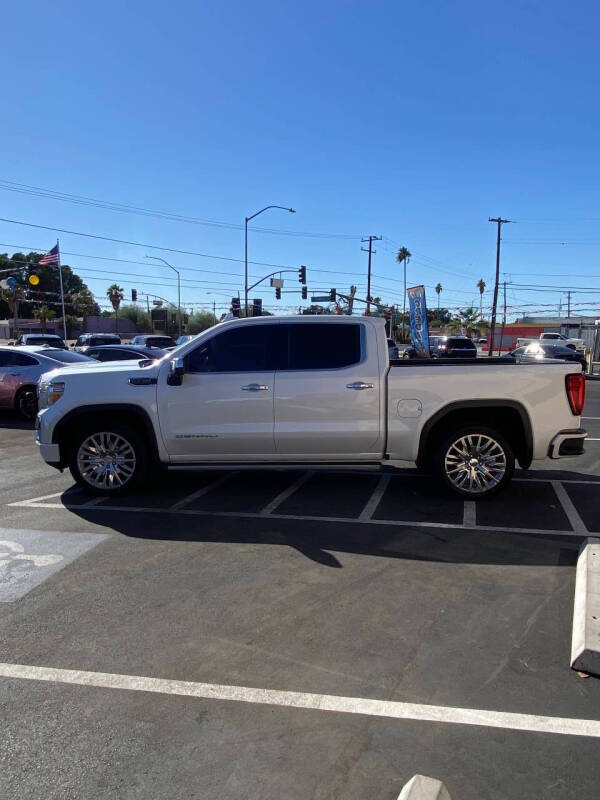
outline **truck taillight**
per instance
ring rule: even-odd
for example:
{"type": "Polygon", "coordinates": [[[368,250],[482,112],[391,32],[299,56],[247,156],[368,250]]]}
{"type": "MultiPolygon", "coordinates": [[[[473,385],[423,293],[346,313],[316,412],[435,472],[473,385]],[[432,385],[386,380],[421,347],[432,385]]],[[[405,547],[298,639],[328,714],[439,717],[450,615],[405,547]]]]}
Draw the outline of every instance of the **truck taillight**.
{"type": "Polygon", "coordinates": [[[573,415],[580,416],[583,410],[585,399],[585,376],[581,373],[575,374],[568,374],[565,379],[567,396],[573,415]]]}

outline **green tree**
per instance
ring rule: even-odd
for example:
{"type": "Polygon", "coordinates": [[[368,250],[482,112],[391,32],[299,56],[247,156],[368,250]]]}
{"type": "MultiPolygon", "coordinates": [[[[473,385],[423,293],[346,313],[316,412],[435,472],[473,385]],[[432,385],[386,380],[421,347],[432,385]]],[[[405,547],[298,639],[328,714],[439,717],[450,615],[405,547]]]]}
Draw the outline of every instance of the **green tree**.
{"type": "Polygon", "coordinates": [[[19,308],[24,296],[24,287],[16,285],[13,289],[4,289],[0,290],[0,300],[2,304],[3,302],[13,318],[13,336],[17,337],[17,321],[19,314],[19,308]]]}
{"type": "Polygon", "coordinates": [[[141,333],[149,333],[152,331],[151,318],[150,314],[142,307],[136,304],[132,304],[121,307],[119,311],[121,317],[129,320],[135,325],[138,332],[141,333]]]}
{"type": "Polygon", "coordinates": [[[480,294],[480,318],[482,318],[482,307],[483,295],[486,288],[486,284],[484,280],[480,278],[476,285],[479,290],[480,294]]]}
{"type": "Polygon", "coordinates": [[[442,291],[443,287],[442,287],[441,283],[437,282],[439,283],[435,286],[435,291],[437,295],[437,303],[438,309],[439,311],[440,303],[440,295],[442,291]]]}
{"type": "Polygon", "coordinates": [[[87,318],[92,315],[99,314],[99,308],[92,294],[88,288],[84,286],[78,291],[71,296],[71,304],[76,315],[82,316],[82,330],[87,331],[87,318]]]}
{"type": "Polygon", "coordinates": [[[450,322],[450,328],[453,332],[458,333],[464,330],[466,336],[479,335],[480,332],[478,323],[479,317],[479,310],[473,307],[470,307],[460,310],[453,316],[450,322]]]}
{"type": "Polygon", "coordinates": [[[115,283],[110,286],[106,292],[107,296],[113,307],[115,314],[115,329],[118,333],[118,313],[120,305],[124,298],[124,289],[115,283]]]}
{"type": "MultiPolygon", "coordinates": [[[[4,278],[7,274],[6,270],[10,270],[10,274],[14,277],[23,293],[20,311],[22,316],[31,317],[34,309],[39,303],[60,302],[60,286],[59,271],[55,265],[38,265],[42,254],[30,250],[29,253],[17,252],[9,257],[7,253],[0,254],[0,269],[4,278]],[[34,268],[39,278],[39,283],[35,286],[29,283],[28,278],[34,268]]],[[[63,265],[62,270],[65,301],[65,312],[70,313],[76,313],[72,301],[72,297],[82,290],[90,291],[83,281],[69,265],[63,265]]],[[[4,299],[0,297],[0,317],[7,316],[8,304],[4,299]]],[[[94,313],[100,313],[97,304],[94,309],[94,313]]]]}
{"type": "Polygon", "coordinates": [[[46,326],[47,322],[55,318],[56,314],[54,310],[52,310],[44,304],[38,307],[33,310],[33,317],[40,322],[42,332],[45,333],[46,331],[46,326]]]}
{"type": "Polygon", "coordinates": [[[211,327],[215,324],[215,320],[211,312],[196,312],[189,317],[187,329],[189,334],[197,334],[211,327]]]}

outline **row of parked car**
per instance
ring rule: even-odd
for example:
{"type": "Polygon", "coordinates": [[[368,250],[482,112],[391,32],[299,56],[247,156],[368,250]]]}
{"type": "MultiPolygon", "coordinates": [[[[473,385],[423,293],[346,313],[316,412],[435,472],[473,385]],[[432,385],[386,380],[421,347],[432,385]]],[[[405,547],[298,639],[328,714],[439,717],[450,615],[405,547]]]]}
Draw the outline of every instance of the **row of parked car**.
{"type": "Polygon", "coordinates": [[[27,419],[34,419],[38,409],[37,384],[39,377],[44,373],[65,365],[87,362],[107,362],[162,358],[171,349],[193,338],[188,335],[180,337],[176,340],[169,336],[155,335],[140,335],[133,337],[129,344],[123,344],[120,337],[114,334],[85,334],[79,337],[71,350],[60,336],[53,334],[22,334],[15,342],[0,348],[0,408],[14,409],[27,419]]]}

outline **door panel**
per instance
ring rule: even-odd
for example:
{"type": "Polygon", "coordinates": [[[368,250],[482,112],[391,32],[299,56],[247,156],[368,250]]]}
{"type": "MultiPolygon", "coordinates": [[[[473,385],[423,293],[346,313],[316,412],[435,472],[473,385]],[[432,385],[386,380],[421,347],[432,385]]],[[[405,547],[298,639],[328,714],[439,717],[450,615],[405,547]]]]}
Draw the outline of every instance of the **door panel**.
{"type": "Polygon", "coordinates": [[[239,326],[231,325],[212,336],[204,337],[186,357],[186,372],[181,386],[171,386],[166,382],[171,362],[167,359],[161,368],[158,385],[159,418],[163,437],[167,451],[176,461],[233,460],[240,458],[246,461],[272,459],[275,452],[273,408],[274,386],[274,347],[277,342],[276,330],[278,323],[256,323],[242,322],[239,326]]]}
{"type": "Polygon", "coordinates": [[[300,459],[332,457],[351,460],[373,459],[381,456],[382,440],[380,429],[380,383],[378,353],[367,353],[365,345],[366,326],[360,324],[304,323],[285,324],[289,331],[289,366],[301,366],[305,368],[277,371],[275,378],[275,437],[277,453],[300,459]],[[327,369],[326,364],[335,365],[327,369]]]}

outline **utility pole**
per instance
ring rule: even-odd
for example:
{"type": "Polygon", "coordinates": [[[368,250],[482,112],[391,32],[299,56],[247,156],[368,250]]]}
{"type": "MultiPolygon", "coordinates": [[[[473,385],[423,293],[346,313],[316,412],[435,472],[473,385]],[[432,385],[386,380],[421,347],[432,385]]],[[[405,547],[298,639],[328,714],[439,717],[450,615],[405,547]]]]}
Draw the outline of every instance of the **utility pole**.
{"type": "Polygon", "coordinates": [[[567,291],[567,319],[569,319],[571,315],[571,291],[567,291]]]}
{"type": "Polygon", "coordinates": [[[497,223],[497,237],[496,260],[496,267],[493,299],[490,340],[488,356],[491,357],[493,353],[497,306],[499,284],[500,270],[500,256],[501,228],[502,224],[508,223],[511,221],[499,217],[497,218],[489,218],[488,221],[497,223]]]}
{"type": "Polygon", "coordinates": [[[368,242],[368,248],[361,247],[361,250],[368,253],[367,291],[367,302],[366,315],[370,316],[371,294],[371,274],[372,254],[377,252],[372,247],[373,241],[378,241],[383,238],[380,236],[370,236],[367,238],[361,238],[361,243],[368,242]]]}
{"type": "Polygon", "coordinates": [[[506,313],[507,309],[506,300],[506,280],[503,283],[503,315],[501,331],[499,347],[498,348],[498,354],[500,357],[503,341],[503,339],[506,322],[506,313]]]}

